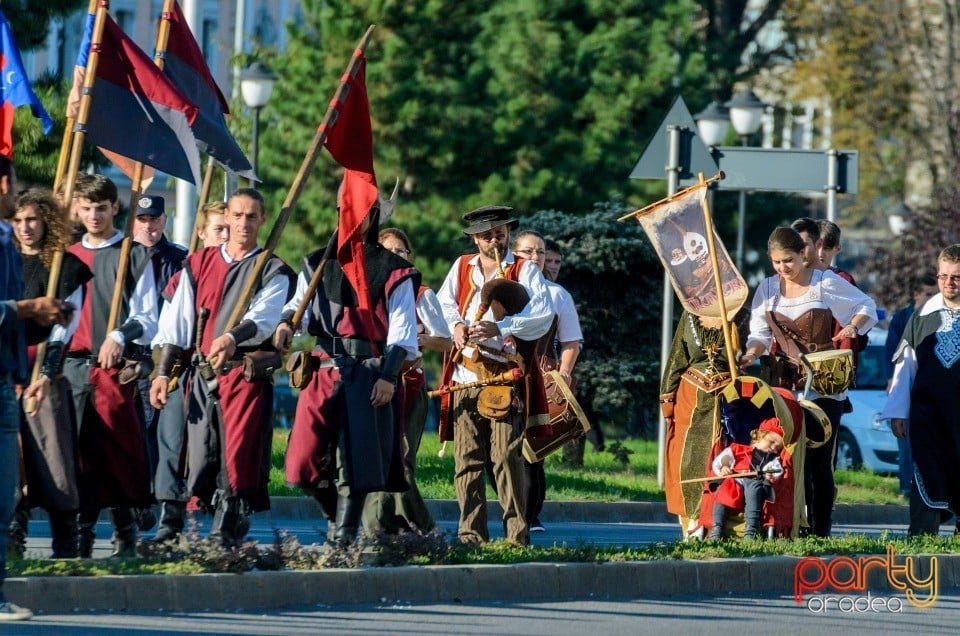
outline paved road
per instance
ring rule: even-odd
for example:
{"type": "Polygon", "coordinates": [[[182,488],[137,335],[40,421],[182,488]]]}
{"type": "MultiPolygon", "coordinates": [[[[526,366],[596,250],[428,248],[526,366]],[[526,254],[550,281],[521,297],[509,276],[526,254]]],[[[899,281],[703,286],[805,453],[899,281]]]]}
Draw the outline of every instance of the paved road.
{"type": "Polygon", "coordinates": [[[907,605],[900,612],[842,611],[813,612],[786,596],[754,596],[731,595],[719,597],[682,597],[626,600],[606,599],[554,602],[422,604],[394,603],[381,605],[317,606],[271,611],[244,612],[154,613],[123,613],[93,612],[41,615],[26,624],[0,626],[0,634],[41,634],[66,633],[83,636],[108,634],[165,635],[174,633],[233,634],[282,634],[288,636],[324,634],[503,634],[529,636],[579,636],[583,634],[773,634],[781,636],[831,633],[881,635],[910,633],[929,634],[954,634],[960,621],[960,599],[956,596],[941,597],[933,608],[922,611],[907,605]]]}
{"type": "MultiPolygon", "coordinates": [[[[657,542],[675,541],[681,536],[676,524],[662,523],[607,523],[545,522],[547,531],[543,533],[533,533],[531,537],[533,545],[546,546],[561,544],[575,545],[581,542],[598,545],[635,547],[657,542]]],[[[254,515],[249,536],[260,543],[271,543],[274,538],[274,527],[284,529],[305,545],[320,542],[325,529],[325,522],[321,520],[309,520],[305,521],[278,519],[254,515]]],[[[44,558],[50,555],[50,538],[49,525],[46,521],[35,520],[30,522],[30,537],[28,541],[28,556],[44,558]]],[[[874,525],[838,525],[834,527],[835,534],[860,534],[868,536],[880,536],[884,531],[894,535],[906,535],[907,525],[878,524],[874,525]]],[[[94,557],[106,557],[113,548],[109,542],[112,530],[108,522],[100,522],[97,527],[98,540],[95,546],[94,557]]],[[[503,537],[501,525],[492,522],[489,526],[491,538],[503,537]]],[[[456,529],[456,521],[442,521],[438,524],[452,535],[456,529]]],[[[210,518],[201,518],[201,531],[205,533],[209,530],[210,518]]],[[[952,533],[953,527],[943,526],[943,534],[952,533]]],[[[152,536],[150,531],[145,537],[152,536]]]]}

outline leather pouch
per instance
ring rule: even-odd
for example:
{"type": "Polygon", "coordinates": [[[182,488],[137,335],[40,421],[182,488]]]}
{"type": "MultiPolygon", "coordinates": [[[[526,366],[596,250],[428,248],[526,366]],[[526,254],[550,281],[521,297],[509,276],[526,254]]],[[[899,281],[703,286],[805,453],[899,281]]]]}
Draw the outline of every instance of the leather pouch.
{"type": "Polygon", "coordinates": [[[269,377],[282,366],[282,355],[279,350],[273,349],[268,350],[259,350],[246,353],[243,356],[243,369],[242,374],[244,379],[249,382],[252,382],[265,379],[269,377]]]}
{"type": "Polygon", "coordinates": [[[124,358],[123,363],[118,373],[118,382],[122,385],[128,384],[143,378],[148,378],[153,371],[154,366],[151,358],[138,359],[124,358]]]}
{"type": "Polygon", "coordinates": [[[306,387],[311,381],[313,374],[316,370],[314,357],[308,351],[295,351],[289,356],[285,367],[288,373],[289,384],[291,388],[302,389],[306,387]]]}
{"type": "Polygon", "coordinates": [[[512,387],[508,385],[492,385],[481,388],[478,398],[478,411],[484,417],[494,420],[504,420],[509,414],[512,402],[512,387]]]}

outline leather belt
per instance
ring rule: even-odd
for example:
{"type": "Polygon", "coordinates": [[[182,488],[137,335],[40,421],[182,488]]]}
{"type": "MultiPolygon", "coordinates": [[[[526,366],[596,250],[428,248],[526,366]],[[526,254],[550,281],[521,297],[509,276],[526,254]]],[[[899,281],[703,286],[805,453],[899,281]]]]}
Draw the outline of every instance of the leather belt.
{"type": "Polygon", "coordinates": [[[702,390],[709,392],[713,392],[728,384],[731,378],[729,373],[712,374],[712,375],[701,372],[694,368],[689,368],[683,373],[682,378],[693,384],[702,390]]]}
{"type": "MultiPolygon", "coordinates": [[[[368,358],[373,357],[373,352],[370,341],[362,339],[352,338],[317,338],[315,346],[313,350],[316,353],[323,353],[333,358],[345,355],[357,358],[368,358]]],[[[381,351],[384,349],[385,343],[375,343],[381,351]]]]}
{"type": "Polygon", "coordinates": [[[356,362],[355,358],[348,356],[335,356],[337,357],[323,358],[316,362],[316,369],[338,368],[342,368],[353,365],[356,362]]]}

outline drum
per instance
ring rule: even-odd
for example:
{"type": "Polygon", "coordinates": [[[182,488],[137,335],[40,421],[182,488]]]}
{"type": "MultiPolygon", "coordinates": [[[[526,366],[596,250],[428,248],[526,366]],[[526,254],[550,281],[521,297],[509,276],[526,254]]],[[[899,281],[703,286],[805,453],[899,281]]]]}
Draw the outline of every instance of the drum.
{"type": "Polygon", "coordinates": [[[523,456],[530,463],[539,462],[569,442],[577,439],[590,430],[590,425],[582,409],[570,389],[557,371],[550,371],[544,374],[544,384],[547,397],[552,434],[548,437],[525,438],[523,444],[523,456]]]}
{"type": "MultiPolygon", "coordinates": [[[[813,371],[812,387],[818,394],[826,396],[841,393],[849,388],[853,383],[855,375],[852,351],[847,349],[821,351],[800,355],[805,367],[809,364],[813,371]]],[[[806,375],[806,368],[803,373],[806,375]]]]}

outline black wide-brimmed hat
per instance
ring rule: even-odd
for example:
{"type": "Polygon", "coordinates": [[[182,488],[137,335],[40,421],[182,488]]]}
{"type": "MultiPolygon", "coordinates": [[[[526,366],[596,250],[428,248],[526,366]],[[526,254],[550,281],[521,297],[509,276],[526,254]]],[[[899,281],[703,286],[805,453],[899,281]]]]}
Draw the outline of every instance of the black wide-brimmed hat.
{"type": "Polygon", "coordinates": [[[465,235],[472,235],[482,233],[497,227],[508,225],[510,230],[516,229],[519,225],[519,220],[510,217],[514,208],[503,206],[484,206],[468,213],[463,216],[463,221],[469,224],[463,231],[465,235]]]}

